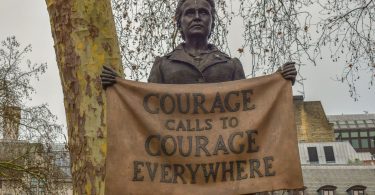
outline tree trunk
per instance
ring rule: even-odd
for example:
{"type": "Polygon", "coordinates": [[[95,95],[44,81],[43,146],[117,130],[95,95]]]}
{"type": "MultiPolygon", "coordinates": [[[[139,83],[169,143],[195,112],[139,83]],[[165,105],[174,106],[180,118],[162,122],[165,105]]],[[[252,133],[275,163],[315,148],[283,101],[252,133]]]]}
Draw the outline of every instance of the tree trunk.
{"type": "Polygon", "coordinates": [[[102,65],[106,64],[111,66],[120,73],[122,73],[121,64],[121,60],[114,22],[111,7],[110,0],[46,0],[49,14],[52,32],[55,44],[55,49],[64,96],[64,101],[67,119],[70,152],[72,165],[73,185],[73,190],[74,194],[104,194],[105,184],[105,163],[107,148],[106,101],[101,85],[100,76],[102,65]]]}

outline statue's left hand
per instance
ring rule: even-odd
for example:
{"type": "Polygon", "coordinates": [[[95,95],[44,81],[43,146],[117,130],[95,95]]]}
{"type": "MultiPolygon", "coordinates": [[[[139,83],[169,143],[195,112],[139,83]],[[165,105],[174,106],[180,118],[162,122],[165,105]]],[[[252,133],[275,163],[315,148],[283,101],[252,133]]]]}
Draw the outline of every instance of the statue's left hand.
{"type": "Polygon", "coordinates": [[[297,73],[297,71],[295,67],[295,62],[288,62],[284,64],[283,64],[278,70],[282,75],[284,79],[290,80],[292,83],[293,86],[294,84],[296,79],[297,73]]]}
{"type": "Polygon", "coordinates": [[[117,73],[113,69],[108,66],[105,66],[104,64],[101,75],[100,76],[102,84],[103,89],[107,89],[106,88],[111,86],[115,84],[116,82],[116,77],[119,77],[117,73]]]}

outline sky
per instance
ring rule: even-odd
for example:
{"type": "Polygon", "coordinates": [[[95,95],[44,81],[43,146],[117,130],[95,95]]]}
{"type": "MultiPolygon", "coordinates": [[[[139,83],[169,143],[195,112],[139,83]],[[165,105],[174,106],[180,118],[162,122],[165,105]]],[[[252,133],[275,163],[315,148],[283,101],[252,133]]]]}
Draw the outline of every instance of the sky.
{"type": "MultiPolygon", "coordinates": [[[[50,27],[49,18],[45,1],[41,0],[0,0],[0,41],[9,36],[15,35],[18,41],[24,46],[31,44],[34,50],[26,57],[35,63],[42,63],[47,62],[48,68],[45,74],[41,76],[40,81],[33,81],[36,91],[32,98],[30,105],[37,105],[43,103],[47,103],[52,112],[57,115],[61,124],[65,124],[65,114],[63,102],[63,95],[53,45],[53,41],[50,27]]],[[[342,66],[337,63],[332,63],[328,60],[319,62],[317,66],[308,65],[303,67],[302,73],[307,80],[304,82],[305,94],[305,101],[321,101],[326,114],[330,115],[341,114],[362,114],[366,111],[370,113],[375,113],[375,87],[369,88],[368,79],[364,78],[358,82],[358,92],[360,96],[359,100],[355,101],[350,97],[347,85],[338,82],[333,79],[342,72],[342,66]]],[[[230,36],[230,46],[233,51],[241,47],[241,42],[235,38],[242,36],[234,31],[230,36]]],[[[293,87],[294,93],[298,95],[297,91],[299,87],[293,87]]],[[[243,65],[246,66],[246,62],[242,61],[243,65]]]]}

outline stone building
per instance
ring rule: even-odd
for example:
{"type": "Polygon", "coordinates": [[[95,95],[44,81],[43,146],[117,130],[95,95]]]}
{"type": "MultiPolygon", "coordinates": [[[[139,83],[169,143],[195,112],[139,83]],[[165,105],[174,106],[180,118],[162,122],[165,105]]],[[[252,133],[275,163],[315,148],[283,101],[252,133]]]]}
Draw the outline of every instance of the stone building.
{"type": "Polygon", "coordinates": [[[374,129],[374,114],[360,115],[350,115],[326,116],[320,101],[305,101],[299,96],[294,98],[295,114],[299,144],[299,150],[302,167],[305,188],[297,192],[288,192],[288,194],[309,195],[375,195],[375,163],[373,155],[373,146],[370,142],[374,129]]]}
{"type": "Polygon", "coordinates": [[[55,144],[48,148],[41,143],[31,142],[27,140],[19,140],[19,125],[21,113],[20,109],[16,107],[6,107],[1,114],[0,124],[0,131],[3,135],[0,135],[0,195],[22,195],[26,194],[37,195],[43,195],[47,194],[46,185],[46,180],[48,180],[48,185],[50,189],[53,189],[53,192],[60,195],[68,195],[72,194],[70,166],[68,150],[62,145],[55,144]]]}
{"type": "Polygon", "coordinates": [[[334,135],[332,124],[330,124],[325,113],[322,105],[320,101],[310,101],[306,102],[302,96],[294,96],[295,118],[297,127],[298,139],[299,142],[316,142],[333,141],[335,140],[334,135]]]}
{"type": "Polygon", "coordinates": [[[356,152],[349,142],[345,141],[343,142],[326,142],[304,143],[299,143],[299,150],[302,167],[304,183],[306,188],[302,190],[300,194],[307,195],[375,195],[375,165],[373,160],[371,165],[363,162],[369,162],[373,159],[371,153],[367,152],[362,153],[356,152]]]}
{"type": "Polygon", "coordinates": [[[334,127],[335,139],[338,141],[349,141],[356,151],[361,152],[369,152],[375,155],[375,114],[357,114],[355,115],[334,115],[328,116],[329,121],[334,124],[333,129],[334,127]]]}
{"type": "Polygon", "coordinates": [[[38,169],[45,169],[49,172],[48,176],[50,188],[54,193],[61,195],[72,195],[72,188],[70,168],[69,155],[67,150],[60,145],[54,145],[49,153],[47,155],[50,157],[41,156],[45,154],[45,150],[42,144],[36,143],[31,143],[26,141],[14,140],[8,140],[0,139],[0,195],[43,195],[48,194],[43,179],[38,178],[38,169]],[[49,159],[53,162],[46,162],[46,159],[49,159]],[[8,167],[12,165],[12,169],[8,167]]]}

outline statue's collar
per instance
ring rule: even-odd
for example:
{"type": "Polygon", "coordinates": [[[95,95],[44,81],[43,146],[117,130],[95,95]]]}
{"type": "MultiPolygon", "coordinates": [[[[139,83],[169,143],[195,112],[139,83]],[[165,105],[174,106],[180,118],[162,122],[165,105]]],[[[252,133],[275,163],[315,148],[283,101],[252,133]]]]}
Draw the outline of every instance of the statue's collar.
{"type": "MultiPolygon", "coordinates": [[[[206,54],[215,52],[219,51],[216,46],[212,44],[208,44],[208,50],[200,52],[202,53],[200,54],[206,54]]],[[[184,47],[185,43],[180,43],[175,49],[174,51],[179,50],[181,50],[185,52],[184,47]]]]}
{"type": "Polygon", "coordinates": [[[184,43],[181,43],[170,53],[165,56],[170,60],[179,61],[184,62],[193,66],[199,70],[202,71],[208,67],[216,64],[219,63],[228,61],[230,58],[229,56],[223,53],[217,49],[217,47],[212,44],[208,44],[209,50],[203,52],[200,54],[206,54],[204,60],[203,58],[201,66],[198,66],[196,61],[185,51],[184,47],[184,43]]]}

